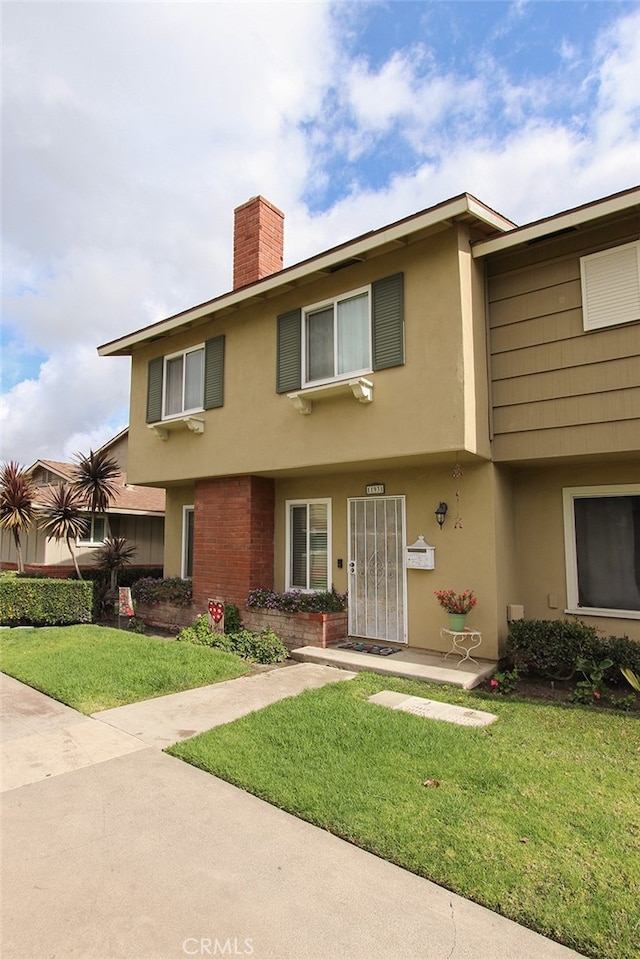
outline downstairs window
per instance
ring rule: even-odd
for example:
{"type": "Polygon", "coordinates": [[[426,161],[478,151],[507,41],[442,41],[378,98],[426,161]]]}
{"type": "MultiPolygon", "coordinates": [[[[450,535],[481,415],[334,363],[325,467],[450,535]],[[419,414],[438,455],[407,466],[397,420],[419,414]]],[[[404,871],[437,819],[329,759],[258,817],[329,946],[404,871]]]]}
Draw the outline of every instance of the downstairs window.
{"type": "Polygon", "coordinates": [[[564,490],[565,522],[565,543],[567,566],[567,591],[569,608],[584,612],[589,610],[592,614],[640,618],[640,485],[572,488],[564,490]]]}

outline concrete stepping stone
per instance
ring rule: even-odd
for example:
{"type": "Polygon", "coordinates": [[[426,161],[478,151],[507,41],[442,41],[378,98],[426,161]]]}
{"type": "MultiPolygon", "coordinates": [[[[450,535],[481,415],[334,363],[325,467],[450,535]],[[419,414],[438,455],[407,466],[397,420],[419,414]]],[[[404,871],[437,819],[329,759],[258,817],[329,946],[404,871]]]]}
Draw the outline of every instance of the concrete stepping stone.
{"type": "Polygon", "coordinates": [[[464,726],[486,726],[496,721],[498,717],[490,713],[450,704],[415,696],[407,696],[401,693],[384,690],[368,698],[368,701],[389,708],[409,713],[426,718],[440,720],[464,726]]]}

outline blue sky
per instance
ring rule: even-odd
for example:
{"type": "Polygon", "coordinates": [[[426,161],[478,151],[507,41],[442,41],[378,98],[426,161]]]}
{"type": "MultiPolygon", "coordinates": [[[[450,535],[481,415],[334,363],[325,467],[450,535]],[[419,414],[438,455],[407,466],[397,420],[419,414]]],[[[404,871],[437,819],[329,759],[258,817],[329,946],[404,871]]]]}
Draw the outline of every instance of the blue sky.
{"type": "Polygon", "coordinates": [[[285,259],[288,264],[467,190],[519,224],[634,186],[640,179],[640,4],[623,0],[415,2],[276,3],[106,2],[60,3],[3,3],[3,274],[1,458],[30,463],[39,457],[60,459],[101,444],[127,423],[129,360],[97,358],[96,346],[230,289],[233,207],[260,192],[285,211],[285,259]]]}

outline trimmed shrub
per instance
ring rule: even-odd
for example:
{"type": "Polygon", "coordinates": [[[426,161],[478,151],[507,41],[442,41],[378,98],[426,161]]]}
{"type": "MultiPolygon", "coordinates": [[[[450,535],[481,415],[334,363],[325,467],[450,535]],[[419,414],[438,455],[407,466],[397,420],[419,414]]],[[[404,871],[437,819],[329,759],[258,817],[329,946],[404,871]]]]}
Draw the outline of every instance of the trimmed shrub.
{"type": "Polygon", "coordinates": [[[178,641],[184,641],[219,649],[233,653],[250,662],[265,664],[272,664],[283,662],[288,656],[287,648],[272,630],[266,628],[258,634],[247,629],[241,629],[232,633],[219,633],[211,630],[207,616],[199,616],[193,625],[182,630],[176,637],[178,641]]]}
{"type": "Polygon", "coordinates": [[[521,620],[510,623],[507,650],[508,657],[520,671],[528,671],[551,679],[564,680],[571,679],[579,668],[579,661],[599,663],[608,658],[613,664],[607,669],[607,678],[616,681],[621,680],[620,670],[628,666],[633,669],[640,668],[640,644],[626,637],[601,637],[595,628],[578,621],[562,620],[521,620]]]}
{"type": "Polygon", "coordinates": [[[9,626],[26,625],[38,626],[63,625],[92,622],[93,585],[91,582],[85,582],[55,579],[27,579],[15,577],[0,579],[0,624],[9,626]]]}
{"type": "Polygon", "coordinates": [[[144,577],[136,581],[132,587],[132,596],[135,601],[147,605],[168,604],[176,606],[189,606],[192,601],[192,585],[190,580],[184,580],[178,577],[157,579],[153,577],[144,577]]]}

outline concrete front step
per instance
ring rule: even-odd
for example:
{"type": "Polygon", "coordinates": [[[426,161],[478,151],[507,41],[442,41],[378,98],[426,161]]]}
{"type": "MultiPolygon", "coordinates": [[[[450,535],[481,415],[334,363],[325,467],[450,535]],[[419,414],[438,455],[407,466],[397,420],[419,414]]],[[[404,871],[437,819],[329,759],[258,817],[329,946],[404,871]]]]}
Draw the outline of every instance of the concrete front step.
{"type": "Polygon", "coordinates": [[[316,663],[353,671],[370,671],[385,675],[408,679],[454,685],[466,689],[472,689],[491,676],[496,668],[496,663],[479,660],[477,664],[470,661],[461,662],[459,658],[451,656],[446,660],[443,654],[433,654],[412,650],[403,650],[398,653],[384,657],[352,650],[339,648],[334,646],[323,649],[316,647],[301,647],[291,651],[291,657],[302,662],[316,663]]]}

